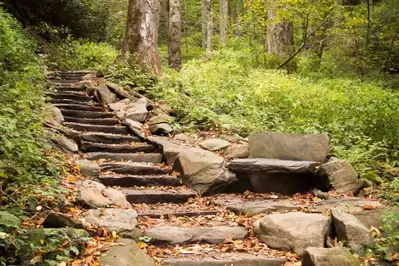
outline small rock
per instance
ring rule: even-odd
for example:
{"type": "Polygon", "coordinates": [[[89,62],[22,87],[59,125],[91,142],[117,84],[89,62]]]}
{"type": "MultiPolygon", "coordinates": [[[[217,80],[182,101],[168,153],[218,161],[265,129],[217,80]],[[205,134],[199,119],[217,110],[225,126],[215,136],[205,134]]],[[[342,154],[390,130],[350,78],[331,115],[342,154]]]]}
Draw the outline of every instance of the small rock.
{"type": "Polygon", "coordinates": [[[330,230],[331,218],[320,214],[316,214],[297,212],[293,212],[289,213],[268,215],[254,223],[254,230],[259,240],[267,244],[269,247],[286,251],[292,251],[301,256],[306,248],[311,247],[324,247],[325,240],[330,230]]]}
{"type": "Polygon", "coordinates": [[[329,147],[329,139],[327,134],[316,134],[312,135],[304,134],[292,134],[274,133],[265,132],[261,133],[254,133],[249,136],[249,158],[265,158],[287,160],[313,161],[324,162],[328,153],[329,147]]]}
{"type": "Polygon", "coordinates": [[[181,133],[176,135],[175,134],[174,139],[190,143],[194,142],[196,139],[196,135],[190,134],[181,133]]]}
{"type": "Polygon", "coordinates": [[[118,99],[116,95],[110,91],[106,85],[104,84],[100,84],[97,88],[94,94],[98,102],[103,106],[107,106],[112,103],[117,101],[118,99]]]}
{"type": "Polygon", "coordinates": [[[73,154],[78,152],[79,151],[78,146],[74,141],[62,135],[57,134],[52,138],[51,138],[50,142],[54,148],[59,150],[62,152],[69,154],[73,154]]]}
{"type": "Polygon", "coordinates": [[[226,148],[230,145],[230,142],[227,141],[222,139],[209,139],[200,143],[199,146],[204,149],[212,151],[217,151],[226,148]]]}
{"type": "Polygon", "coordinates": [[[78,162],[77,160],[77,165],[81,174],[86,177],[92,177],[97,178],[99,175],[100,168],[98,164],[96,162],[87,160],[79,160],[78,162]]]}
{"type": "Polygon", "coordinates": [[[219,136],[221,137],[220,138],[227,141],[232,142],[237,142],[241,140],[242,138],[237,134],[227,135],[229,134],[223,134],[219,136]]]}
{"type": "Polygon", "coordinates": [[[97,182],[91,181],[93,187],[89,187],[80,190],[79,195],[79,199],[91,208],[102,208],[110,206],[116,206],[125,209],[130,209],[131,207],[130,203],[126,200],[126,196],[120,191],[112,188],[105,188],[102,184],[97,182]]]}
{"type": "Polygon", "coordinates": [[[89,74],[84,75],[81,79],[85,81],[87,80],[91,80],[96,78],[96,74],[92,73],[87,73],[89,74]]]}
{"type": "Polygon", "coordinates": [[[54,106],[51,108],[52,116],[54,121],[60,124],[65,121],[65,120],[60,109],[54,106]]]}
{"type": "Polygon", "coordinates": [[[128,107],[127,106],[132,102],[128,99],[126,99],[113,103],[109,104],[108,106],[111,110],[116,112],[124,109],[128,107]]]}
{"type": "Polygon", "coordinates": [[[309,247],[304,251],[302,262],[302,266],[361,266],[359,259],[355,257],[345,248],[341,247],[327,248],[323,248],[309,247]]]}
{"type": "Polygon", "coordinates": [[[121,239],[120,242],[121,245],[112,247],[109,252],[104,255],[100,257],[100,264],[103,266],[156,266],[155,261],[138,247],[138,245],[133,240],[125,239],[121,239]]]}
{"type": "Polygon", "coordinates": [[[143,139],[145,139],[145,134],[142,128],[143,124],[137,121],[136,121],[129,119],[124,119],[123,121],[123,125],[127,126],[135,135],[143,139]]]}
{"type": "Polygon", "coordinates": [[[332,188],[339,193],[347,194],[351,193],[355,194],[358,193],[361,188],[363,188],[364,182],[358,178],[358,174],[351,165],[350,163],[344,160],[332,160],[327,163],[323,164],[319,169],[318,177],[315,180],[319,188],[323,190],[327,189],[332,188]]]}
{"type": "Polygon", "coordinates": [[[180,172],[184,183],[188,185],[201,194],[211,194],[222,191],[228,187],[228,185],[236,181],[235,176],[229,174],[224,168],[225,163],[223,158],[211,152],[198,148],[190,148],[185,150],[178,155],[174,164],[174,170],[180,172]]]}
{"type": "Polygon", "coordinates": [[[338,240],[342,241],[347,244],[350,249],[360,255],[364,255],[365,250],[364,246],[372,244],[373,240],[369,232],[370,227],[369,229],[363,224],[354,216],[350,214],[346,213],[342,210],[338,209],[333,209],[332,212],[333,221],[337,236],[338,236],[338,240]]]}
{"type": "Polygon", "coordinates": [[[226,158],[230,159],[237,158],[248,158],[249,154],[249,149],[248,144],[233,144],[227,149],[226,154],[226,158]]]}
{"type": "Polygon", "coordinates": [[[137,212],[132,209],[123,210],[121,209],[110,208],[106,209],[94,209],[88,210],[84,217],[87,222],[94,226],[104,228],[110,232],[115,232],[119,235],[125,238],[129,238],[137,240],[139,239],[141,233],[137,226],[137,212]]]}
{"type": "Polygon", "coordinates": [[[153,124],[149,125],[149,129],[152,134],[161,135],[167,135],[171,134],[174,130],[172,126],[170,124],[166,123],[161,123],[157,124],[153,124]]]}
{"type": "Polygon", "coordinates": [[[50,212],[45,219],[43,225],[48,228],[59,228],[68,227],[80,229],[84,229],[82,223],[77,220],[74,219],[74,218],[62,213],[54,212],[50,212]]]}
{"type": "Polygon", "coordinates": [[[322,192],[321,190],[317,189],[312,189],[312,192],[314,196],[320,199],[328,200],[330,197],[328,193],[326,192],[322,192]]]}

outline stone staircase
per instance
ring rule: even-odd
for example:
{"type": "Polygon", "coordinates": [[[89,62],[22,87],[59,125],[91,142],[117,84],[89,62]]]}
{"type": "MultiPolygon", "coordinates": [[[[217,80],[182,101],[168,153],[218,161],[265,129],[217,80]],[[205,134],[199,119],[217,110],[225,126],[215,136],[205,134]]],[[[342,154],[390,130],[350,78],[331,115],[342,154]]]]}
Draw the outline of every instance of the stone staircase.
{"type": "MultiPolygon", "coordinates": [[[[61,111],[64,118],[60,132],[68,132],[78,144],[82,173],[89,172],[88,176],[102,184],[99,190],[100,194],[114,194],[123,193],[132,208],[120,205],[121,212],[117,210],[118,203],[105,210],[113,212],[108,221],[98,222],[108,228],[116,228],[121,224],[139,232],[130,234],[134,240],[144,239],[147,253],[156,260],[157,265],[170,266],[280,266],[289,261],[294,261],[298,258],[294,253],[284,252],[268,247],[256,238],[256,227],[252,223],[270,213],[300,210],[308,212],[327,212],[331,208],[341,204],[351,204],[358,207],[355,211],[361,212],[361,205],[380,207],[379,203],[351,197],[346,199],[321,202],[313,200],[311,195],[298,199],[267,194],[226,194],[205,198],[201,197],[190,188],[184,185],[178,173],[165,163],[164,155],[159,146],[144,139],[125,126],[115,113],[100,104],[82,82],[85,76],[93,72],[83,71],[53,73],[48,76],[50,102],[61,111]],[[92,170],[83,169],[84,165],[94,165],[92,170]]],[[[277,161],[270,169],[271,160],[255,159],[236,159],[229,164],[228,168],[238,174],[264,171],[289,173],[293,169],[306,174],[314,170],[314,162],[277,161]]],[[[136,243],[123,239],[124,246],[115,248],[101,261],[103,265],[119,266],[130,265],[146,266],[155,264],[138,251],[136,243]],[[127,257],[134,261],[143,258],[139,264],[124,264],[122,257],[127,257]]],[[[317,265],[311,257],[303,266],[317,265]]],[[[102,217],[93,210],[90,215],[97,216],[91,220],[96,221],[102,217]]],[[[81,193],[90,189],[83,187],[81,193]]],[[[329,224],[330,220],[326,218],[324,223],[329,224]]],[[[342,264],[322,264],[326,266],[342,264]]],[[[121,235],[126,235],[123,228],[121,235]]]]}

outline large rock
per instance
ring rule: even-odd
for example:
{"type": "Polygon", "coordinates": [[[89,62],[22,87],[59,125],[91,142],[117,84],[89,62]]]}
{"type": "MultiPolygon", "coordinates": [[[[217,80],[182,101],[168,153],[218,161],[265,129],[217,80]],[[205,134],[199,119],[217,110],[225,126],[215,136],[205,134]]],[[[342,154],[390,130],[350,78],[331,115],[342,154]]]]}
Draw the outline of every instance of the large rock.
{"type": "Polygon", "coordinates": [[[173,132],[174,130],[170,123],[172,123],[174,119],[168,115],[161,114],[151,118],[149,121],[149,129],[152,134],[163,135],[167,135],[173,132]]]}
{"type": "Polygon", "coordinates": [[[344,211],[340,209],[333,209],[332,212],[333,222],[338,239],[343,242],[353,251],[361,255],[364,255],[365,250],[364,246],[372,244],[373,240],[369,232],[370,228],[368,228],[363,224],[353,215],[349,214],[344,211]]]}
{"type": "Polygon", "coordinates": [[[128,107],[127,106],[132,102],[128,99],[126,99],[113,103],[109,104],[108,106],[112,111],[116,112],[124,109],[128,107]]]}
{"type": "Polygon", "coordinates": [[[253,224],[255,232],[259,240],[265,243],[272,248],[288,251],[293,251],[301,256],[306,248],[311,247],[324,247],[325,240],[330,230],[331,218],[320,214],[313,214],[298,212],[291,212],[291,213],[267,215],[253,224]]]}
{"type": "Polygon", "coordinates": [[[133,96],[127,91],[120,86],[114,83],[110,82],[106,82],[107,87],[120,98],[124,99],[127,98],[133,98],[133,96]]]}
{"type": "Polygon", "coordinates": [[[243,239],[248,235],[248,231],[243,227],[215,226],[211,227],[188,228],[180,227],[156,227],[148,229],[144,231],[143,235],[151,238],[152,243],[162,244],[177,245],[182,245],[192,243],[202,242],[214,244],[222,243],[225,240],[230,237],[234,240],[239,239],[243,239]]]}
{"type": "Polygon", "coordinates": [[[118,111],[116,114],[120,119],[129,119],[140,122],[144,122],[147,118],[148,116],[148,112],[147,107],[148,103],[146,99],[145,98],[141,98],[141,99],[136,100],[127,105],[124,109],[118,111]]]}
{"type": "Polygon", "coordinates": [[[100,84],[94,93],[95,96],[97,100],[101,105],[105,107],[112,103],[117,101],[118,99],[116,95],[110,91],[106,84],[100,84]]]}
{"type": "Polygon", "coordinates": [[[168,165],[174,165],[174,163],[178,155],[182,152],[187,149],[190,149],[190,147],[183,144],[179,141],[167,138],[168,137],[150,136],[149,135],[148,140],[151,142],[159,146],[163,152],[164,157],[168,165]]]}
{"type": "Polygon", "coordinates": [[[132,240],[125,239],[121,239],[120,242],[121,245],[112,247],[109,252],[104,255],[100,259],[100,264],[103,266],[154,266],[156,265],[154,260],[140,249],[136,243],[132,240]]]}
{"type": "Polygon", "coordinates": [[[74,141],[62,135],[61,135],[58,134],[53,137],[52,137],[50,141],[52,145],[55,149],[59,150],[62,152],[69,154],[73,154],[78,152],[79,151],[78,146],[74,141]]]}
{"type": "Polygon", "coordinates": [[[119,235],[125,238],[131,238],[137,240],[140,236],[140,231],[137,227],[137,212],[132,209],[126,209],[126,210],[111,208],[104,209],[94,209],[88,210],[86,214],[84,215],[85,221],[94,226],[104,228],[110,232],[114,231],[119,235]]]}
{"type": "Polygon", "coordinates": [[[97,162],[86,160],[80,160],[78,161],[77,162],[77,167],[79,171],[83,176],[88,177],[93,177],[97,178],[99,176],[100,168],[97,162]]]}
{"type": "Polygon", "coordinates": [[[79,195],[79,199],[91,208],[102,208],[107,207],[114,206],[125,209],[130,209],[131,207],[130,203],[126,200],[126,196],[120,191],[112,188],[107,188],[102,184],[97,182],[91,181],[89,185],[83,183],[80,188],[79,195]]]}
{"type": "Polygon", "coordinates": [[[236,180],[235,176],[231,174],[224,169],[224,159],[220,156],[208,151],[198,148],[189,148],[180,153],[177,157],[174,166],[174,170],[180,172],[184,183],[191,187],[201,194],[211,194],[222,191],[230,184],[236,180]]]}
{"type": "Polygon", "coordinates": [[[272,133],[265,132],[263,133],[254,133],[249,136],[249,158],[266,158],[288,160],[313,161],[322,162],[325,160],[328,153],[329,145],[329,139],[327,134],[308,135],[294,134],[272,133]]]}
{"type": "Polygon", "coordinates": [[[322,165],[319,169],[318,177],[315,180],[317,184],[320,189],[324,190],[332,188],[339,193],[347,194],[350,193],[356,194],[364,185],[364,181],[358,178],[358,174],[348,161],[334,159],[322,165]]]}
{"type": "Polygon", "coordinates": [[[302,262],[302,266],[361,266],[360,261],[350,253],[347,249],[342,247],[326,248],[321,248],[309,247],[304,251],[302,262]]]}
{"type": "Polygon", "coordinates": [[[227,141],[222,139],[209,139],[200,143],[199,146],[204,149],[212,151],[217,151],[226,148],[230,145],[230,142],[227,141]]]}
{"type": "Polygon", "coordinates": [[[227,149],[226,154],[226,158],[230,159],[237,158],[248,158],[249,154],[249,147],[247,143],[243,144],[233,144],[227,149]]]}
{"type": "Polygon", "coordinates": [[[55,122],[60,124],[65,121],[65,120],[60,109],[54,106],[51,109],[52,117],[55,122]]]}
{"type": "Polygon", "coordinates": [[[137,121],[130,119],[124,119],[122,124],[129,128],[135,135],[142,139],[145,139],[145,134],[142,128],[143,124],[137,121]]]}
{"type": "Polygon", "coordinates": [[[83,229],[84,227],[82,223],[72,217],[62,213],[54,212],[50,212],[45,219],[43,225],[47,228],[59,228],[68,227],[80,229],[83,229]]]}
{"type": "Polygon", "coordinates": [[[312,174],[316,172],[316,168],[320,165],[318,162],[310,161],[302,161],[280,160],[275,159],[255,158],[251,158],[247,159],[237,159],[233,160],[228,164],[228,168],[232,171],[238,173],[256,173],[260,172],[277,173],[283,173],[306,174],[312,174]]]}

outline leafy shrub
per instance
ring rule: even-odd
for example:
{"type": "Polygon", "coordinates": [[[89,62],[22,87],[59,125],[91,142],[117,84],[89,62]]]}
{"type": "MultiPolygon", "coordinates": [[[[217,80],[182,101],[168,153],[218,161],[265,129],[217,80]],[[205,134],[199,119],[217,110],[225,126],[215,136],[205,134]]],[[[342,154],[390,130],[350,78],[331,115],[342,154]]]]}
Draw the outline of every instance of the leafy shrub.
{"type": "Polygon", "coordinates": [[[44,49],[47,56],[47,65],[60,70],[74,70],[93,69],[100,70],[108,68],[115,60],[118,54],[118,52],[110,45],[103,43],[98,43],[82,40],[75,40],[71,37],[68,38],[59,43],[47,44],[44,49]]]}

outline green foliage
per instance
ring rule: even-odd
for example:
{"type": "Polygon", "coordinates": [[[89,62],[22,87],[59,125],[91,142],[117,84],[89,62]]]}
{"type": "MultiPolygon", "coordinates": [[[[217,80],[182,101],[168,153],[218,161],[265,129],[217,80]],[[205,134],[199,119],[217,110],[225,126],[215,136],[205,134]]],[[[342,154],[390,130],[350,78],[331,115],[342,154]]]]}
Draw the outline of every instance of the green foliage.
{"type": "Polygon", "coordinates": [[[96,43],[83,40],[75,40],[70,37],[59,43],[49,44],[44,47],[47,56],[46,60],[48,65],[54,68],[61,70],[91,69],[102,70],[108,68],[115,60],[118,54],[116,50],[110,45],[103,43],[96,43]]]}

